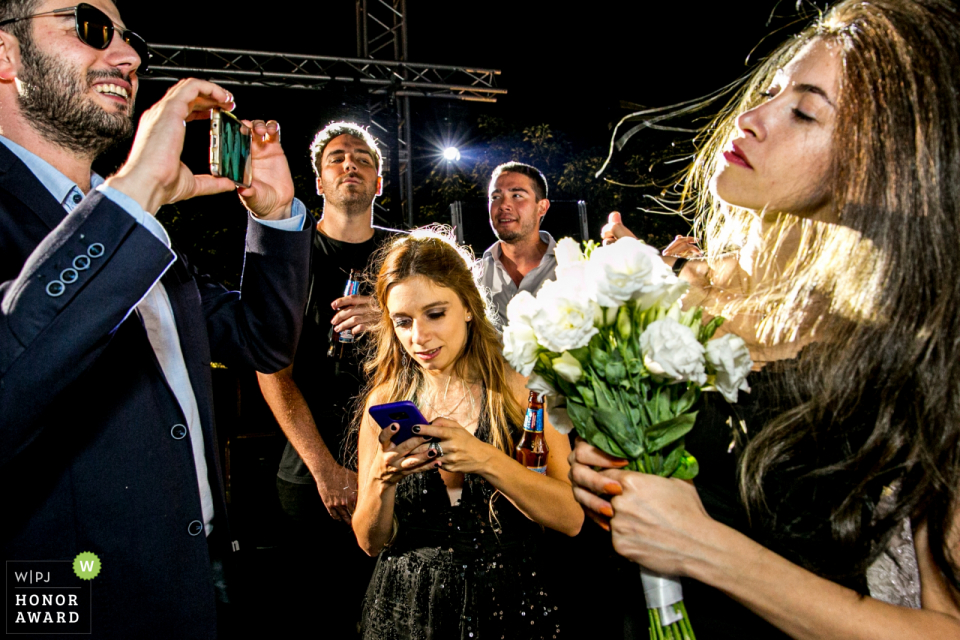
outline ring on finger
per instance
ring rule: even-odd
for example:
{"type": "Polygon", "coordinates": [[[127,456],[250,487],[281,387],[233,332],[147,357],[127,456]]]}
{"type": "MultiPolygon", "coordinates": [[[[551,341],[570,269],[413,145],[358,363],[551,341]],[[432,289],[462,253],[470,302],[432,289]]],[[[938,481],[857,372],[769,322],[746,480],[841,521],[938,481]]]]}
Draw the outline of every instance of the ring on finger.
{"type": "Polygon", "coordinates": [[[436,457],[443,457],[444,453],[442,447],[438,441],[432,441],[428,447],[429,450],[433,450],[436,454],[436,457]]]}

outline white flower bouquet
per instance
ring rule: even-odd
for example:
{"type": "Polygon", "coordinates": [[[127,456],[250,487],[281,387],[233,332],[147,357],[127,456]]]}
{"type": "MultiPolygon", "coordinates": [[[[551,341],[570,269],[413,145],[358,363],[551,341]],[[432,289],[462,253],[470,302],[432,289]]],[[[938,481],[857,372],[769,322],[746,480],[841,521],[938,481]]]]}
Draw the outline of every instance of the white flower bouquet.
{"type": "MultiPolygon", "coordinates": [[[[668,477],[691,479],[698,474],[698,463],[684,448],[684,438],[696,421],[698,399],[703,391],[719,391],[729,402],[736,402],[739,390],[750,391],[745,378],[753,365],[743,340],[730,334],[710,340],[724,319],[717,317],[703,325],[700,307],[682,311],[679,300],[688,287],[663,263],[657,250],[629,237],[603,248],[587,242],[583,251],[574,240],[565,237],[557,245],[557,280],[545,283],[536,297],[522,291],[508,304],[503,353],[514,369],[531,378],[527,387],[547,395],[546,406],[552,424],[563,433],[575,429],[582,438],[605,452],[629,461],[628,469],[668,477]]],[[[650,619],[651,638],[695,638],[683,602],[679,581],[641,570],[650,619]]]]}

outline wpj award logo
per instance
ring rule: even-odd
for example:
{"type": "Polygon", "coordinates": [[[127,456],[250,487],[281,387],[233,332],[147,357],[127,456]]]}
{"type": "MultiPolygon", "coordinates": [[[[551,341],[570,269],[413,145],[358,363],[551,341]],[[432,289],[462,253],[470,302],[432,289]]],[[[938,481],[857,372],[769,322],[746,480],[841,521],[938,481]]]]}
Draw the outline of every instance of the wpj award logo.
{"type": "Polygon", "coordinates": [[[92,602],[92,581],[101,571],[100,559],[93,553],[82,552],[72,561],[6,561],[6,621],[5,630],[7,634],[90,634],[92,630],[91,610],[92,602]]]}

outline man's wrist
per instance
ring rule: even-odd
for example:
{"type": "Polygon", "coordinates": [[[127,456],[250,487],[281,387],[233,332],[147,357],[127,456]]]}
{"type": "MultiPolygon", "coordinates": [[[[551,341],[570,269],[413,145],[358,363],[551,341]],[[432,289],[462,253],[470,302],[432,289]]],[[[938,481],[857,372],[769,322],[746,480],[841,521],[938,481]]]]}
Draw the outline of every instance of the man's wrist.
{"type": "Polygon", "coordinates": [[[262,215],[251,209],[250,211],[253,216],[259,220],[273,220],[275,221],[288,219],[292,216],[293,210],[293,201],[291,201],[282,206],[262,215]]]}
{"type": "Polygon", "coordinates": [[[120,192],[137,202],[145,212],[154,215],[162,204],[157,197],[157,191],[154,185],[149,185],[146,180],[139,179],[133,174],[118,174],[105,179],[104,185],[120,192]]]}
{"type": "Polygon", "coordinates": [[[313,463],[307,466],[316,480],[320,480],[324,476],[336,468],[340,466],[333,456],[326,450],[316,457],[313,463]]]}

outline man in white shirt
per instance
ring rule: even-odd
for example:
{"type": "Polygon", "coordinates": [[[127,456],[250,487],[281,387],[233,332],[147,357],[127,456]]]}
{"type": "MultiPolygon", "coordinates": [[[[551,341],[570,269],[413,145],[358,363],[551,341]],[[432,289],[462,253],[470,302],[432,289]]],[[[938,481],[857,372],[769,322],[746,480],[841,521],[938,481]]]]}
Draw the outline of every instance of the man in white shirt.
{"type": "Polygon", "coordinates": [[[186,122],[207,117],[211,108],[233,109],[233,97],[218,85],[198,80],[181,81],[143,115],[128,161],[105,182],[90,169],[96,156],[132,131],[133,104],[146,45],[125,27],[111,0],[67,6],[65,0],[0,1],[0,469],[6,517],[2,535],[5,562],[72,561],[81,551],[96,554],[102,567],[91,583],[92,602],[77,626],[59,625],[55,633],[76,633],[92,626],[98,638],[216,638],[216,604],[211,559],[237,547],[228,532],[213,420],[210,367],[211,359],[275,372],[289,364],[300,331],[312,229],[304,229],[305,209],[295,198],[276,122],[253,121],[254,183],[237,191],[250,212],[242,296],[194,275],[153,215],[165,203],[235,189],[231,180],[193,174],[180,160],[186,122]]]}
{"type": "Polygon", "coordinates": [[[535,295],[545,281],[555,279],[556,259],[554,254],[556,242],[549,233],[540,230],[540,225],[550,206],[547,182],[542,173],[533,166],[517,162],[508,162],[494,169],[488,191],[491,227],[499,240],[485,251],[481,260],[481,284],[489,290],[498,315],[497,326],[505,325],[507,304],[519,291],[527,291],[535,295]]]}

